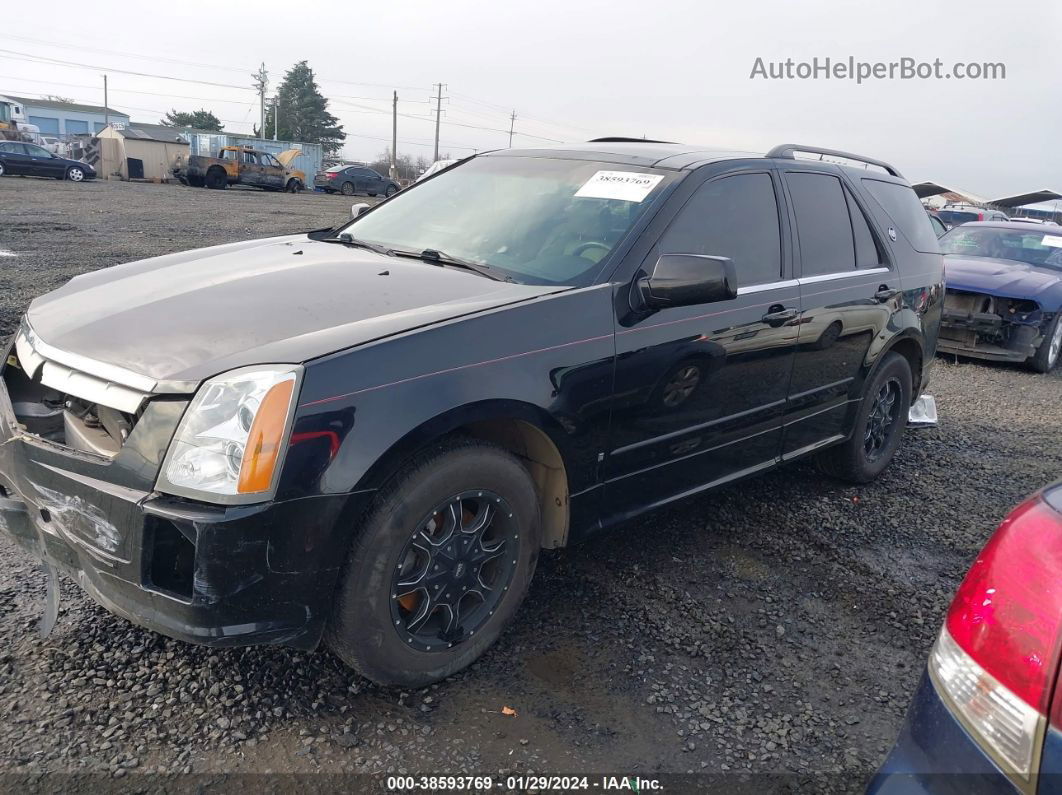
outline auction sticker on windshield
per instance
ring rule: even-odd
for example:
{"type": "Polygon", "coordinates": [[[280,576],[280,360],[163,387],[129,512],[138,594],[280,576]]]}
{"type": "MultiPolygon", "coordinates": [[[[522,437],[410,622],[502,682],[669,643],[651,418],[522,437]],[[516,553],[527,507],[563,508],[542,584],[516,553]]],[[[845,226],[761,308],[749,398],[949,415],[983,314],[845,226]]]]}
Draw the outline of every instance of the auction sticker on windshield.
{"type": "Polygon", "coordinates": [[[1042,245],[1052,247],[1062,248],[1062,236],[1056,235],[1045,235],[1042,240],[1042,245]]]}
{"type": "Polygon", "coordinates": [[[575,197],[588,198],[613,199],[634,202],[642,202],[664,177],[660,175],[619,171],[603,171],[598,171],[576,192],[575,197]]]}

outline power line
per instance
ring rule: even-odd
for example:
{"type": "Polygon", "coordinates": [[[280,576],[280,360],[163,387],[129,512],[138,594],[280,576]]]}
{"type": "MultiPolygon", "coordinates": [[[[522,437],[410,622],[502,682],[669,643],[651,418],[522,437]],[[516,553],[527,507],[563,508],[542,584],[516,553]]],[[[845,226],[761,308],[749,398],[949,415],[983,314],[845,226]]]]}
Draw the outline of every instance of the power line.
{"type": "MultiPolygon", "coordinates": [[[[172,94],[112,87],[110,89],[110,93],[129,93],[161,97],[173,99],[188,99],[203,102],[220,102],[233,104],[246,105],[246,100],[212,98],[208,97],[172,94]]],[[[82,84],[77,84],[58,81],[0,75],[0,79],[39,83],[51,86],[60,86],[96,90],[97,86],[82,84]]]]}
{"type": "Polygon", "coordinates": [[[109,72],[198,84],[233,89],[255,91],[253,87],[222,83],[141,72],[51,58],[0,48],[0,53],[17,56],[33,62],[46,63],[70,67],[98,69],[109,72]]]}

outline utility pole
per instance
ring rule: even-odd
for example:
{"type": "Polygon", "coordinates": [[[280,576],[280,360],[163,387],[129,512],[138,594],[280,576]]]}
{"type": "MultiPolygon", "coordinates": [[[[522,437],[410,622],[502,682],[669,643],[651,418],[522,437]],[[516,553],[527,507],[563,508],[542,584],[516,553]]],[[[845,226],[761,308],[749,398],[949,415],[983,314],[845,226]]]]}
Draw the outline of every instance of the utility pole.
{"type": "Polygon", "coordinates": [[[266,137],[265,124],[265,96],[268,85],[268,73],[263,62],[257,72],[252,74],[253,84],[259,94],[260,100],[260,124],[258,132],[258,137],[264,141],[266,137]]]}
{"type": "Polygon", "coordinates": [[[109,114],[108,91],[108,76],[104,73],[103,78],[105,122],[105,127],[109,125],[109,114]]]}
{"type": "Polygon", "coordinates": [[[436,114],[437,114],[435,131],[434,154],[434,162],[439,161],[439,142],[441,118],[441,112],[442,92],[444,85],[443,83],[436,84],[438,91],[436,99],[437,103],[436,114]]]}
{"type": "Polygon", "coordinates": [[[509,134],[509,148],[513,147],[512,146],[512,141],[514,132],[514,128],[516,116],[515,110],[513,110],[510,119],[511,122],[509,134]]]}
{"type": "Polygon", "coordinates": [[[274,132],[273,139],[274,141],[278,140],[279,112],[279,97],[275,95],[273,99],[274,119],[274,132]]]}
{"type": "Polygon", "coordinates": [[[397,179],[397,124],[398,102],[397,91],[393,91],[393,115],[392,136],[391,159],[389,177],[392,179],[397,179]]]}

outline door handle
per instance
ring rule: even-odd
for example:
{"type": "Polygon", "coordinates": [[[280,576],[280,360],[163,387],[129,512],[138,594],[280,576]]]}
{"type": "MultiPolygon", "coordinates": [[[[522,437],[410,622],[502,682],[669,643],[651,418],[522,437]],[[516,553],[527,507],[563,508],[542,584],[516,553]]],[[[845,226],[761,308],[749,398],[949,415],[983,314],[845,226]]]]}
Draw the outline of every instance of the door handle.
{"type": "Polygon", "coordinates": [[[887,285],[883,284],[879,286],[878,291],[874,294],[874,298],[880,303],[884,303],[900,294],[900,289],[890,289],[887,285]]]}
{"type": "Polygon", "coordinates": [[[784,307],[780,304],[773,304],[768,309],[768,313],[761,318],[763,322],[773,327],[778,327],[783,325],[788,322],[797,318],[799,314],[797,309],[784,307]]]}

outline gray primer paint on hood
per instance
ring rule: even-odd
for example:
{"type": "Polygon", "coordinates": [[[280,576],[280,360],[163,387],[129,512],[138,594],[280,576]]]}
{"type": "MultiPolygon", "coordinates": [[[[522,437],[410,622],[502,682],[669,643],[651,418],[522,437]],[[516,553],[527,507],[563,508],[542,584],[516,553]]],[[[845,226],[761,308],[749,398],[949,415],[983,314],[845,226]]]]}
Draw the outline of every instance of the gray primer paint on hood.
{"type": "Polygon", "coordinates": [[[53,347],[163,381],[195,382],[235,367],[267,363],[295,363],[422,326],[567,289],[498,282],[470,273],[409,259],[394,258],[338,244],[322,243],[302,235],[244,242],[162,256],[81,275],[31,303],[27,318],[39,338],[53,347]]]}

